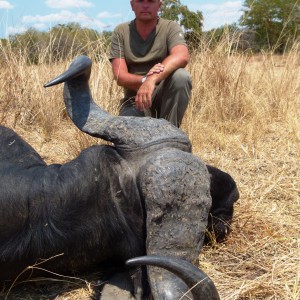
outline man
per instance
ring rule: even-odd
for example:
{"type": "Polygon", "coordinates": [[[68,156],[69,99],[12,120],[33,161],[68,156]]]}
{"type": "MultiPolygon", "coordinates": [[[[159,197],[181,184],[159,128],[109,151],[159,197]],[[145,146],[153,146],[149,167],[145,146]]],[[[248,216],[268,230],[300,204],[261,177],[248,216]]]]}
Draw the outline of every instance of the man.
{"type": "Polygon", "coordinates": [[[110,54],[110,58],[114,77],[118,84],[124,88],[124,98],[121,102],[120,115],[125,116],[141,116],[150,115],[157,118],[165,118],[175,125],[179,127],[188,104],[192,86],[190,76],[184,68],[188,64],[189,55],[186,43],[181,28],[176,22],[159,18],[158,13],[162,4],[161,0],[131,0],[130,2],[136,18],[133,21],[121,24],[113,32],[110,54]]]}

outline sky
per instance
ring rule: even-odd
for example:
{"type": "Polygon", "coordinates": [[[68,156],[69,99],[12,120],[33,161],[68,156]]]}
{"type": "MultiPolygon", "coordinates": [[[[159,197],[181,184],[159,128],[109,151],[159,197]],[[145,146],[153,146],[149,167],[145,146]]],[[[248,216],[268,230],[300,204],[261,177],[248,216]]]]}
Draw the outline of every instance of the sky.
{"type": "MultiPolygon", "coordinates": [[[[47,31],[58,24],[65,24],[71,22],[75,22],[80,23],[82,27],[92,28],[101,31],[105,30],[112,31],[116,25],[122,22],[128,21],[134,18],[130,5],[130,0],[32,0],[28,1],[22,0],[0,0],[0,38],[5,38],[12,34],[21,33],[32,27],[42,31],[47,31]]],[[[233,0],[229,1],[223,0],[181,0],[180,2],[185,5],[192,11],[202,11],[204,19],[204,30],[208,30],[219,27],[226,24],[231,24],[237,22],[242,13],[243,0],[233,0]]]]}

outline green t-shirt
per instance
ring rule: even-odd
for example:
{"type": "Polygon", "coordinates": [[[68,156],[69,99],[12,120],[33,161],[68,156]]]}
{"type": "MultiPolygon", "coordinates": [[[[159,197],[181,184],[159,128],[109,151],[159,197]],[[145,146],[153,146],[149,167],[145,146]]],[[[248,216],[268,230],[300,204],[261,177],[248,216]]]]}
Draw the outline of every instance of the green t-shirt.
{"type": "Polygon", "coordinates": [[[173,21],[159,18],[156,28],[151,33],[145,41],[136,30],[135,20],[118,25],[114,31],[112,37],[110,52],[110,61],[114,58],[125,58],[129,73],[140,75],[145,75],[150,69],[154,65],[163,61],[169,54],[173,46],[180,45],[186,45],[183,33],[179,25],[173,21]]]}

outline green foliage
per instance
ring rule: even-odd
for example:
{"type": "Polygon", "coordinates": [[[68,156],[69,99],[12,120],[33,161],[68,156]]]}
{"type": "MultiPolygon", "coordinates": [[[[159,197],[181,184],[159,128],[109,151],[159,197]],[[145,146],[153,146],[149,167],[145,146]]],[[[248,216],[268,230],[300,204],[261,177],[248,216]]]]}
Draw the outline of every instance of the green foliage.
{"type": "Polygon", "coordinates": [[[2,47],[7,45],[7,41],[8,43],[7,39],[1,38],[0,40],[0,44],[2,47]]]}
{"type": "Polygon", "coordinates": [[[298,38],[299,38],[300,10],[300,0],[244,0],[244,12],[239,24],[256,33],[255,38],[256,44],[259,49],[270,49],[282,52],[298,38]]]}
{"type": "Polygon", "coordinates": [[[52,62],[66,59],[66,58],[81,54],[92,53],[96,56],[101,54],[107,50],[111,33],[107,32],[100,34],[95,30],[81,27],[79,23],[69,23],[67,24],[60,24],[54,27],[48,32],[41,32],[33,28],[28,29],[27,31],[21,34],[17,34],[9,36],[9,44],[12,50],[19,53],[23,57],[25,57],[28,63],[37,64],[47,62],[52,62]]]}
{"type": "Polygon", "coordinates": [[[210,43],[215,44],[219,43],[220,42],[224,39],[224,36],[232,36],[238,32],[242,31],[241,30],[237,25],[238,24],[234,23],[233,24],[222,26],[215,29],[210,30],[206,32],[205,33],[205,37],[210,40],[210,43]]]}
{"type": "Polygon", "coordinates": [[[19,54],[26,58],[27,61],[33,63],[38,63],[38,60],[39,54],[44,47],[47,42],[47,38],[45,33],[37,31],[37,30],[33,28],[29,28],[25,33],[19,34],[11,35],[9,39],[10,44],[11,48],[18,52],[19,52],[19,54]]]}
{"type": "Polygon", "coordinates": [[[160,15],[161,17],[172,20],[176,21],[182,26],[183,26],[186,31],[191,31],[199,33],[203,32],[202,31],[203,21],[203,17],[201,12],[200,11],[194,12],[190,11],[187,6],[181,4],[180,0],[164,0],[161,8],[160,15]]]}
{"type": "Polygon", "coordinates": [[[189,46],[193,48],[199,44],[200,38],[202,33],[203,21],[203,14],[199,11],[194,12],[189,10],[187,6],[181,4],[180,0],[164,0],[160,12],[160,16],[164,18],[178,22],[184,29],[185,33],[185,37],[189,46]]]}
{"type": "Polygon", "coordinates": [[[60,24],[52,28],[48,35],[51,40],[50,44],[51,46],[51,52],[55,61],[60,59],[64,59],[69,56],[74,56],[78,54],[83,54],[88,52],[89,48],[91,48],[94,41],[95,43],[99,39],[99,35],[97,31],[90,29],[85,28],[81,28],[80,24],[76,23],[70,23],[66,24],[60,24]]]}
{"type": "Polygon", "coordinates": [[[249,51],[249,50],[254,48],[253,39],[253,35],[239,27],[236,23],[231,23],[233,24],[226,25],[204,32],[202,36],[202,42],[214,51],[226,53],[232,53],[249,51]]]}

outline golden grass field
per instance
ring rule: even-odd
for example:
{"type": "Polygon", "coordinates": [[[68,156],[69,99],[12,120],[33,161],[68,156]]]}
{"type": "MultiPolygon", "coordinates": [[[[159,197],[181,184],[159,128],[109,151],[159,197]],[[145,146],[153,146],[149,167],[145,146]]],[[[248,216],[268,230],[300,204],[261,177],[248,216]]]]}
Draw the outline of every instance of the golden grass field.
{"type": "MultiPolygon", "coordinates": [[[[280,56],[270,53],[255,55],[243,53],[230,54],[230,45],[221,43],[213,49],[204,44],[196,51],[192,53],[188,67],[193,77],[193,94],[182,127],[192,141],[194,153],[206,162],[230,173],[237,182],[240,192],[240,198],[235,207],[234,220],[232,224],[232,232],[226,242],[204,247],[200,255],[200,267],[214,280],[222,300],[263,300],[267,299],[292,300],[300,300],[300,95],[300,44],[295,44],[292,50],[280,56]]],[[[73,158],[84,148],[94,143],[102,142],[79,132],[66,116],[62,98],[62,86],[53,87],[45,90],[42,85],[65,70],[72,59],[53,64],[26,65],[26,57],[6,51],[0,60],[0,123],[13,128],[31,144],[48,163],[61,163],[73,158]]],[[[58,300],[77,299],[92,299],[94,281],[82,281],[78,279],[61,278],[61,283],[50,279],[42,282],[13,287],[10,293],[0,292],[0,299],[54,299],[58,300]]],[[[113,80],[108,57],[105,53],[101,57],[93,58],[94,62],[90,84],[93,97],[99,105],[113,114],[117,113],[118,101],[123,92],[113,80]]]]}

